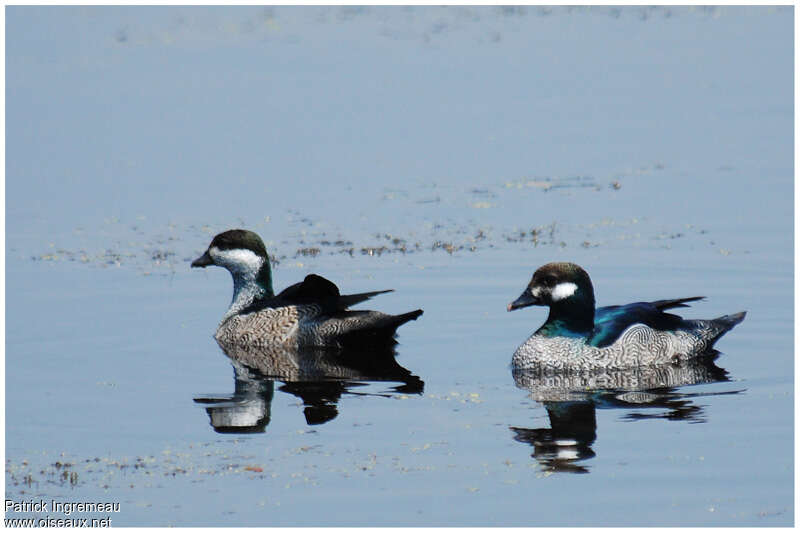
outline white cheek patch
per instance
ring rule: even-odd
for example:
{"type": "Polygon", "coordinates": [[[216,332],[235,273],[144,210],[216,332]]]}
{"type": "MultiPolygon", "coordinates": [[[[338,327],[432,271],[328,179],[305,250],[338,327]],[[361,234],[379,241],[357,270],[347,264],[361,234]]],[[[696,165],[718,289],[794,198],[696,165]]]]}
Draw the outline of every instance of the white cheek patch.
{"type": "Polygon", "coordinates": [[[551,296],[553,301],[558,301],[562,300],[571,296],[575,293],[578,288],[576,284],[569,282],[564,282],[556,285],[551,292],[551,296]]]}
{"type": "Polygon", "coordinates": [[[218,264],[227,268],[232,271],[241,272],[257,272],[261,267],[263,262],[262,258],[250,250],[246,249],[241,249],[221,250],[216,247],[209,248],[209,254],[214,260],[218,264]]]}
{"type": "Polygon", "coordinates": [[[540,287],[533,287],[535,288],[530,288],[529,293],[535,298],[539,298],[541,291],[540,287]]]}

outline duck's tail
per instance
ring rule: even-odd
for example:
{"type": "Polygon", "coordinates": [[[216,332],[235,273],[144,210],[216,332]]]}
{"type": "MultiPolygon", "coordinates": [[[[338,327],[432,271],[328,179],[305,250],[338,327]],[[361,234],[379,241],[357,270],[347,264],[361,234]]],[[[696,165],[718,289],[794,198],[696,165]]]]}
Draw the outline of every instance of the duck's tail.
{"type": "Polygon", "coordinates": [[[342,347],[362,347],[368,345],[391,345],[396,344],[394,338],[397,328],[409,321],[417,319],[422,314],[424,310],[418,309],[413,311],[397,315],[388,315],[369,311],[363,312],[353,311],[349,312],[352,321],[349,330],[338,336],[338,341],[342,347]]]}
{"type": "Polygon", "coordinates": [[[423,314],[423,309],[418,309],[416,310],[399,315],[393,315],[392,317],[396,323],[398,327],[403,324],[409,321],[416,319],[423,314]]]}
{"type": "Polygon", "coordinates": [[[717,340],[734,327],[743,321],[746,316],[746,312],[742,311],[737,313],[726,315],[707,321],[711,331],[711,335],[707,343],[708,348],[711,348],[717,340]]]}
{"type": "Polygon", "coordinates": [[[384,315],[372,321],[365,323],[360,333],[368,334],[368,335],[392,337],[400,326],[412,320],[415,320],[424,313],[422,309],[419,309],[398,315],[384,315]]]}

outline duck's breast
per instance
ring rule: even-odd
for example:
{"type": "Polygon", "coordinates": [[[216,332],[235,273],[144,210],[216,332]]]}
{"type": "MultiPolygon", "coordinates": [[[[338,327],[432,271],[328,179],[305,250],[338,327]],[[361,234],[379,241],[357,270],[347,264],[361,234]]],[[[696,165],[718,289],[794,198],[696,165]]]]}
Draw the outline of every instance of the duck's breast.
{"type": "Polygon", "coordinates": [[[590,362],[590,354],[598,349],[586,345],[584,339],[557,336],[550,337],[534,334],[516,350],[512,358],[512,366],[516,368],[533,368],[539,366],[544,366],[556,369],[587,366],[590,362]]]}

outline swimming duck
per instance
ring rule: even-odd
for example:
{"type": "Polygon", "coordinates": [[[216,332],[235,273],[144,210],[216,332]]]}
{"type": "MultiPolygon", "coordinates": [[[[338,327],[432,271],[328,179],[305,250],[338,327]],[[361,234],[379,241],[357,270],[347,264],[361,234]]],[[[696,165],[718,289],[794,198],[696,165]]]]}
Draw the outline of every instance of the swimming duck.
{"type": "Polygon", "coordinates": [[[375,311],[349,311],[349,307],[391,290],[385,290],[346,295],[340,295],[337,285],[319,275],[309,274],[303,281],[290,286],[277,295],[273,293],[270,263],[263,241],[253,232],[235,228],[216,235],[205,253],[191,263],[191,267],[221,266],[231,273],[234,285],[232,301],[215,334],[215,338],[221,343],[266,346],[279,344],[294,347],[322,347],[341,348],[351,346],[393,344],[397,328],[408,321],[416,319],[424,312],[420,309],[399,315],[390,315],[375,311]]]}
{"type": "Polygon", "coordinates": [[[591,369],[617,369],[687,360],[710,352],[714,343],[724,334],[744,319],[746,312],[741,312],[709,320],[687,320],[664,311],[672,308],[687,307],[687,303],[705,298],[694,297],[633,303],[596,309],[593,288],[589,275],[578,265],[565,262],[545,264],[536,271],[524,292],[506,308],[510,311],[533,305],[549,306],[550,310],[546,322],[517,349],[512,358],[512,366],[516,368],[591,369]]]}

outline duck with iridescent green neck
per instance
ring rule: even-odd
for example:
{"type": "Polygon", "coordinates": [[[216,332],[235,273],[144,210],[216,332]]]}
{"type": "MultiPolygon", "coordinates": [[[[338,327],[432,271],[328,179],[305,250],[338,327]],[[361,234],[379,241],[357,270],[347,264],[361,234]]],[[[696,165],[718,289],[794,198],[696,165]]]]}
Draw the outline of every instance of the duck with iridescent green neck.
{"type": "Polygon", "coordinates": [[[742,312],[707,320],[688,320],[664,311],[704,298],[695,297],[634,303],[595,309],[594,291],[589,275],[578,265],[565,262],[545,264],[535,272],[530,282],[518,299],[508,305],[508,311],[534,305],[549,306],[549,314],[546,322],[517,349],[512,358],[512,366],[516,368],[545,368],[583,370],[602,369],[619,369],[687,360],[712,352],[713,345],[720,337],[744,319],[746,313],[742,312]]]}
{"type": "Polygon", "coordinates": [[[292,347],[321,347],[338,348],[393,344],[397,328],[408,321],[416,319],[424,312],[420,309],[399,315],[390,315],[375,311],[348,310],[349,307],[391,290],[386,290],[347,295],[340,295],[337,285],[320,276],[311,273],[303,281],[290,286],[277,295],[273,291],[270,264],[266,249],[260,237],[252,231],[234,229],[216,235],[206,251],[191,263],[191,267],[221,266],[231,273],[234,285],[232,301],[214,336],[220,343],[257,346],[282,345],[292,347]]]}

